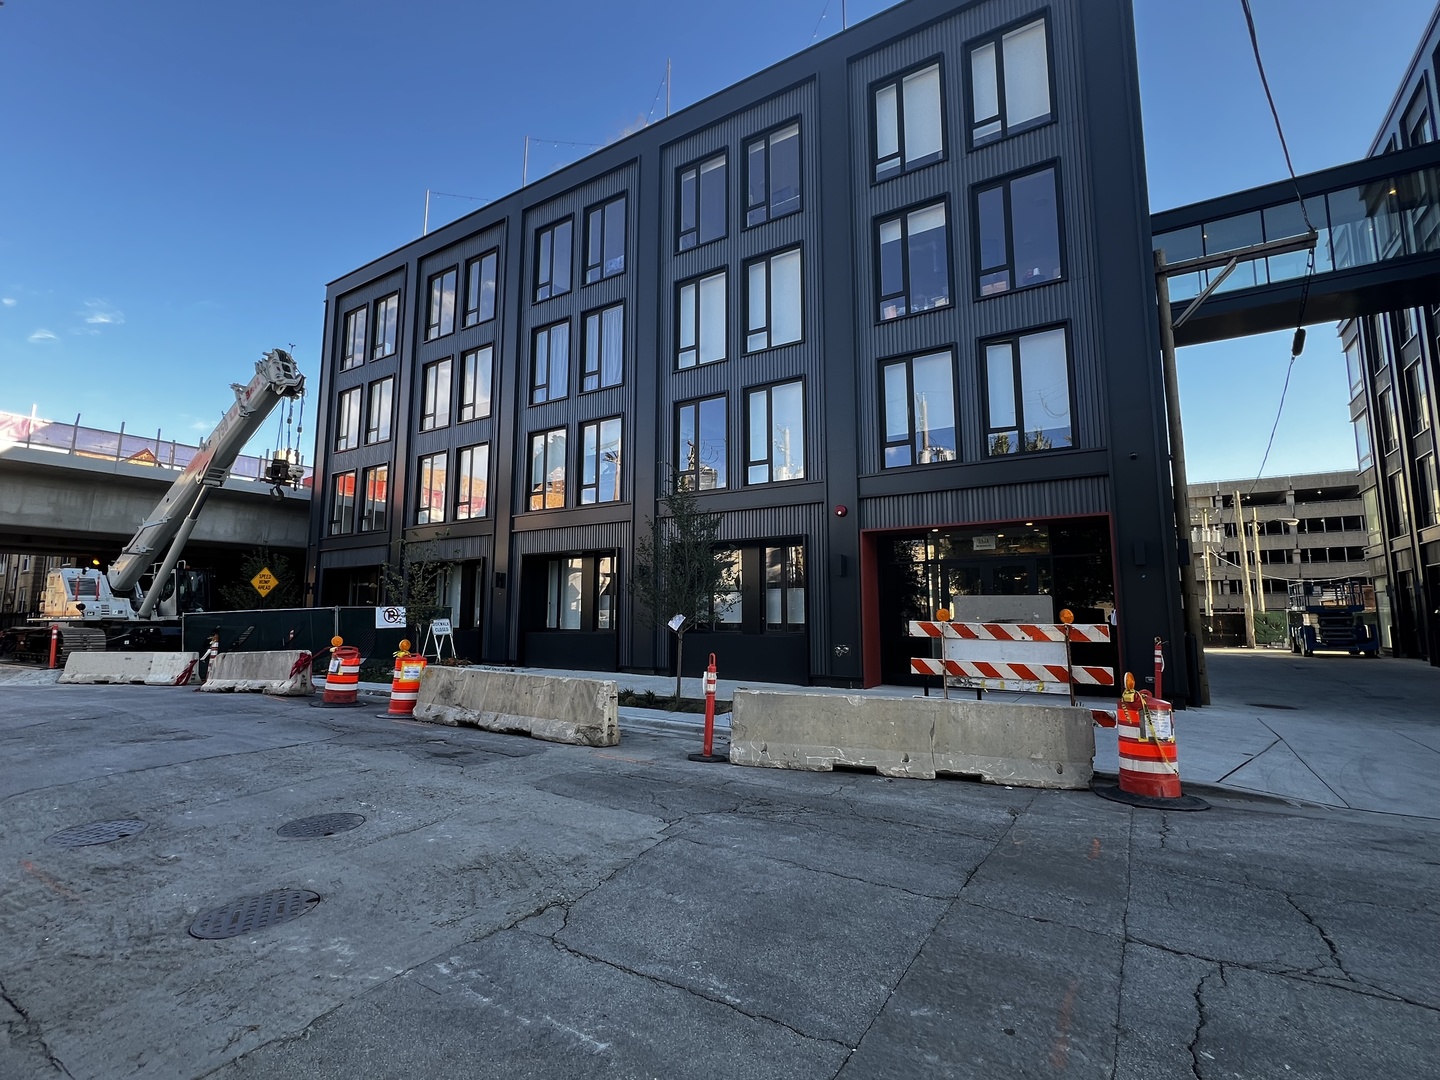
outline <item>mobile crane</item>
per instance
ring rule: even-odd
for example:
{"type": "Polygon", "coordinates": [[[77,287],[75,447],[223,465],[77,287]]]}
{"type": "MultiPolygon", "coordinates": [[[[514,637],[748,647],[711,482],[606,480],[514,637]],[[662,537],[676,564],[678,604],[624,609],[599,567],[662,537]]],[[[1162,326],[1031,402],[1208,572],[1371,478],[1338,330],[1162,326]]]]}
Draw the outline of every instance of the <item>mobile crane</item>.
{"type": "MultiPolygon", "coordinates": [[[[10,632],[14,652],[32,656],[49,647],[50,626],[58,627],[62,652],[106,650],[142,627],[174,624],[195,592],[194,570],[177,574],[181,556],[211,491],[223,485],[241,451],[281,401],[302,397],[305,381],[290,353],[275,348],[255,363],[256,374],[247,385],[231,384],[236,400],[116,559],[103,573],[96,567],[65,567],[49,571],[39,617],[23,630],[10,632]],[[164,550],[157,567],[154,556],[164,550]]],[[[288,451],[275,451],[264,478],[276,496],[282,496],[284,487],[299,487],[304,470],[288,451]]]]}

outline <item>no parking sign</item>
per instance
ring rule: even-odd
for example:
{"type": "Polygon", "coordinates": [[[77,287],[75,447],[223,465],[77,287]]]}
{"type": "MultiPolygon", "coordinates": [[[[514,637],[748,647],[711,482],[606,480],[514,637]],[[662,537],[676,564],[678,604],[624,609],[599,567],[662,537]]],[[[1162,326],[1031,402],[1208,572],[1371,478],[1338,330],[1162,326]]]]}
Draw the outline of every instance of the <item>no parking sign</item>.
{"type": "Polygon", "coordinates": [[[402,606],[387,606],[375,608],[375,629],[404,629],[407,624],[406,608],[402,606]]]}

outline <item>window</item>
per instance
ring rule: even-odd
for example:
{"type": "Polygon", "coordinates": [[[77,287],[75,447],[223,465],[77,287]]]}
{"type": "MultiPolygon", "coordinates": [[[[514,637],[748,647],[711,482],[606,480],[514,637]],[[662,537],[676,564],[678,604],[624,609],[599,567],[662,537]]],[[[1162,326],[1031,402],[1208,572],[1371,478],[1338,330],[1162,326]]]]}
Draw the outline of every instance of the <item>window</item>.
{"type": "Polygon", "coordinates": [[[873,94],[874,116],[874,176],[877,181],[941,160],[944,152],[942,96],[939,63],[932,64],[878,85],[873,94]]]}
{"type": "Polygon", "coordinates": [[[1389,387],[1381,391],[1378,400],[1382,428],[1383,444],[1384,451],[1388,453],[1398,449],[1399,443],[1399,430],[1393,393],[1389,387]]]}
{"type": "Polygon", "coordinates": [[[1412,434],[1417,434],[1430,428],[1430,401],[1423,359],[1414,363],[1405,370],[1405,378],[1407,407],[1410,430],[1412,434]]]}
{"type": "Polygon", "coordinates": [[[796,248],[757,260],[748,265],[747,316],[746,352],[753,352],[801,340],[803,319],[801,286],[802,282],[801,250],[796,248]]]}
{"type": "Polygon", "coordinates": [[[1405,496],[1403,475],[1397,472],[1388,476],[1387,483],[1391,507],[1390,536],[1394,537],[1406,535],[1409,530],[1408,506],[1405,496]]]}
{"type": "Polygon", "coordinates": [[[726,306],[726,271],[721,271],[680,286],[679,293],[677,365],[681,370],[726,359],[726,306]]]}
{"type": "Polygon", "coordinates": [[[362,474],[363,479],[362,486],[364,499],[360,524],[360,531],[384,531],[388,526],[388,465],[380,465],[365,469],[362,474]]]}
{"type": "Polygon", "coordinates": [[[1427,88],[1423,81],[1405,112],[1402,122],[1402,132],[1405,147],[1418,146],[1433,140],[1433,135],[1429,113],[1427,88]]]}
{"type": "Polygon", "coordinates": [[[595,556],[591,555],[551,559],[546,565],[546,630],[611,631],[615,630],[616,592],[615,560],[613,556],[595,556]]]}
{"type": "Polygon", "coordinates": [[[1060,279],[1063,273],[1059,226],[1057,186],[1055,168],[1049,167],[978,191],[975,204],[978,251],[977,279],[979,294],[984,296],[1060,279]]]}
{"type": "Polygon", "coordinates": [[[1354,428],[1357,456],[1357,469],[1362,470],[1373,466],[1373,456],[1368,415],[1362,412],[1354,422],[1354,428]]]}
{"type": "Polygon", "coordinates": [[[391,435],[393,392],[393,377],[387,377],[370,384],[365,443],[370,444],[388,441],[391,435]]]}
{"type": "Polygon", "coordinates": [[[453,267],[443,272],[432,276],[429,282],[429,299],[426,336],[426,341],[454,332],[456,295],[458,274],[457,269],[453,267]]]}
{"type": "Polygon", "coordinates": [[[346,313],[344,320],[340,370],[346,370],[363,364],[365,357],[367,319],[368,308],[362,307],[346,313]]]}
{"type": "Polygon", "coordinates": [[[621,421],[618,417],[582,424],[582,472],[579,502],[583,505],[619,501],[621,497],[621,421]]]}
{"type": "Polygon", "coordinates": [[[355,387],[339,393],[337,404],[336,433],[334,448],[337,452],[352,449],[359,445],[361,417],[361,387],[355,387]]]}
{"type": "Polygon", "coordinates": [[[1350,390],[1350,398],[1353,399],[1360,394],[1363,389],[1363,366],[1360,351],[1359,337],[1355,337],[1344,346],[1344,352],[1346,359],[1350,390]]]}
{"type": "Polygon", "coordinates": [[[573,222],[569,217],[538,232],[536,240],[536,273],[534,298],[536,302],[570,292],[571,286],[571,259],[573,222]]]}
{"type": "Polygon", "coordinates": [[[329,531],[331,535],[350,534],[354,528],[355,494],[356,472],[350,471],[335,475],[333,479],[331,515],[329,531]]]}
{"type": "Polygon", "coordinates": [[[626,198],[622,196],[588,211],[587,224],[585,283],[587,284],[624,272],[625,266],[626,198]]]}
{"type": "Polygon", "coordinates": [[[771,631],[804,631],[806,620],[805,614],[806,586],[803,548],[797,545],[779,547],[765,547],[764,552],[765,578],[765,629],[771,631]]]}
{"type": "Polygon", "coordinates": [[[681,490],[698,491],[722,489],[727,486],[727,454],[726,399],[724,395],[681,404],[677,410],[675,463],[677,487],[681,490]]]}
{"type": "Polygon", "coordinates": [[[419,462],[419,482],[418,486],[416,524],[421,525],[442,523],[445,518],[447,453],[440,452],[420,457],[419,462]]]}
{"type": "Polygon", "coordinates": [[[957,446],[954,404],[954,373],[951,353],[947,351],[884,363],[881,367],[884,417],[883,466],[889,468],[957,460],[957,446]]]}
{"type": "Polygon", "coordinates": [[[1415,495],[1417,524],[1422,527],[1429,525],[1440,523],[1440,476],[1437,472],[1436,455],[1432,453],[1418,460],[1416,467],[1416,476],[1415,495]]]}
{"type": "Polygon", "coordinates": [[[797,121],[750,142],[746,149],[747,191],[746,226],[754,226],[801,210],[800,126],[797,121]]]}
{"type": "Polygon", "coordinates": [[[985,357],[987,454],[994,456],[1024,451],[1043,451],[1072,445],[1068,356],[1065,329],[1054,329],[985,345],[985,357]]]}
{"type": "Polygon", "coordinates": [[[971,140],[977,145],[1005,137],[1051,119],[1050,77],[1045,19],[1038,19],[972,47],[970,53],[971,109],[971,140]]]}
{"type": "Polygon", "coordinates": [[[533,341],[531,405],[564,398],[568,394],[569,326],[567,320],[536,330],[533,341]]]}
{"type": "Polygon", "coordinates": [[[460,521],[485,517],[487,510],[489,453],[488,443],[475,446],[463,447],[457,451],[455,497],[456,495],[454,520],[460,521]]]}
{"type": "Polygon", "coordinates": [[[447,358],[424,365],[422,369],[422,402],[420,422],[420,430],[425,431],[446,427],[450,422],[451,400],[451,378],[452,360],[447,358]]]}
{"type": "Polygon", "coordinates": [[[585,316],[583,339],[583,353],[582,392],[620,385],[623,379],[624,304],[616,304],[585,316]]]}
{"type": "Polygon", "coordinates": [[[804,435],[803,382],[796,381],[747,391],[748,442],[747,483],[756,484],[804,478],[804,435]]]}
{"type": "Polygon", "coordinates": [[[493,319],[495,315],[498,252],[493,250],[470,260],[466,263],[466,298],[463,325],[469,327],[493,319]]]}
{"type": "Polygon", "coordinates": [[[679,176],[678,205],[678,250],[683,251],[725,236],[727,231],[727,162],[724,153],[683,169],[679,176]]]}
{"type": "Polygon", "coordinates": [[[395,293],[376,301],[375,334],[372,359],[382,359],[394,354],[397,349],[398,319],[399,311],[399,294],[395,293]]]}
{"type": "Polygon", "coordinates": [[[528,507],[531,511],[565,506],[566,429],[560,428],[533,434],[531,438],[531,475],[528,507]]]}
{"type": "Polygon", "coordinates": [[[880,221],[878,225],[879,253],[879,319],[883,321],[949,305],[948,236],[945,205],[941,203],[913,210],[894,218],[880,221]]]}
{"type": "Polygon", "coordinates": [[[486,345],[462,354],[458,421],[462,423],[489,416],[491,412],[491,394],[493,359],[493,346],[486,345]]]}
{"type": "Polygon", "coordinates": [[[742,625],[743,605],[743,571],[744,559],[739,549],[721,553],[718,560],[724,563],[724,589],[714,597],[710,625],[712,630],[740,630],[742,625]]]}

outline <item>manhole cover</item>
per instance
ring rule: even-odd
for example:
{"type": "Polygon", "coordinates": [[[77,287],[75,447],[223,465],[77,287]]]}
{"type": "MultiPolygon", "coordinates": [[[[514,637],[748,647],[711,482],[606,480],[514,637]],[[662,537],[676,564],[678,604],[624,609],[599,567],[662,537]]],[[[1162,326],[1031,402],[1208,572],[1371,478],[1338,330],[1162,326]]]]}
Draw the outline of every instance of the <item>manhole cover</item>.
{"type": "Polygon", "coordinates": [[[1253,707],[1276,710],[1283,710],[1296,711],[1297,707],[1292,705],[1257,702],[1250,702],[1246,705],[1253,707]]]}
{"type": "Polygon", "coordinates": [[[59,846],[69,848],[97,845],[124,839],[142,832],[146,827],[146,822],[134,819],[93,822],[64,829],[49,837],[47,842],[59,846]]]}
{"type": "Polygon", "coordinates": [[[188,931],[191,936],[202,939],[221,939],[244,935],[290,921],[304,914],[320,901],[320,895],[306,890],[278,890],[238,900],[228,905],[203,912],[194,919],[188,931]]]}
{"type": "Polygon", "coordinates": [[[335,813],[298,819],[282,825],[277,831],[278,835],[285,838],[317,838],[329,836],[356,828],[366,820],[363,815],[348,813],[335,813]]]}

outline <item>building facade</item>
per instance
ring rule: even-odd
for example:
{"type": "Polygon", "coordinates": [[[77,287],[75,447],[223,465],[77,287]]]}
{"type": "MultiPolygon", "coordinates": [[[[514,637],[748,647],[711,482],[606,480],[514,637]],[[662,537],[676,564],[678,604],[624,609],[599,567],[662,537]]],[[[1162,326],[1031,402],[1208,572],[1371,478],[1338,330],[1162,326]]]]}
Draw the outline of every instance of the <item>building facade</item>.
{"type": "MultiPolygon", "coordinates": [[[[1381,646],[1398,656],[1423,658],[1440,667],[1440,478],[1437,474],[1437,378],[1440,374],[1440,294],[1426,304],[1344,322],[1339,329],[1347,361],[1362,496],[1367,520],[1374,523],[1365,548],[1375,586],[1381,646]]],[[[1433,142],[1440,99],[1440,11],[1437,7],[1369,152],[1373,156],[1433,142]]],[[[1378,230],[1375,241],[1383,253],[1406,242],[1423,252],[1440,248],[1440,216],[1430,200],[1421,200],[1422,211],[1402,217],[1400,229],[1378,230]]]]}
{"type": "Polygon", "coordinates": [[[1179,641],[1176,546],[1167,470],[1132,13],[1128,0],[982,0],[961,4],[910,0],[348,274],[328,286],[310,578],[314,603],[377,603],[384,565],[408,549],[443,561],[460,653],[475,660],[600,669],[666,670],[669,639],[627,593],[636,546],[668,485],[683,484],[720,517],[724,554],[739,579],[688,638],[687,674],[713,650],[726,676],[865,685],[908,678],[907,619],[931,616],[956,593],[1042,593],[1086,622],[1116,617],[1119,643],[1094,660],[1145,665],[1155,636],[1179,641]]]}

